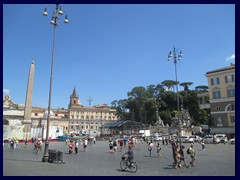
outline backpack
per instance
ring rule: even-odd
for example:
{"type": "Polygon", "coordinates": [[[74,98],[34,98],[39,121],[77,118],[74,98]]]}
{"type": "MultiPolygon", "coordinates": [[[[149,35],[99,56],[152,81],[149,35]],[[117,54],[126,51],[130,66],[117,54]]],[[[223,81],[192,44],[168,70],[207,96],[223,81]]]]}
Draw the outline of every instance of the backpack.
{"type": "Polygon", "coordinates": [[[191,154],[191,151],[189,147],[187,150],[187,154],[191,154]]]}
{"type": "Polygon", "coordinates": [[[148,151],[151,151],[152,149],[153,148],[149,146],[148,149],[148,151]]]}

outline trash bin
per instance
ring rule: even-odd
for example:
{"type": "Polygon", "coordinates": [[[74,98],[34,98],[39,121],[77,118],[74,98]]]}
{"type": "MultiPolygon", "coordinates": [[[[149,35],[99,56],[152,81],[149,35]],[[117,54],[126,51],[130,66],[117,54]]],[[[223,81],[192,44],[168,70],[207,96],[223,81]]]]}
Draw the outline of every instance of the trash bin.
{"type": "Polygon", "coordinates": [[[54,163],[58,164],[61,163],[59,164],[64,163],[65,163],[63,160],[63,151],[60,151],[49,149],[49,163],[53,163],[56,164],[54,163]]]}

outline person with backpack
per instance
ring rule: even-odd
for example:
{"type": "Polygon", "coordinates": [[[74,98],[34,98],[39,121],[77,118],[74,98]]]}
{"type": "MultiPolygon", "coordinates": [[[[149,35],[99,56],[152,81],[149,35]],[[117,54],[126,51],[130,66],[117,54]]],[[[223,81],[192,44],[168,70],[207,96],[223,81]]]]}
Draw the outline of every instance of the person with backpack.
{"type": "Polygon", "coordinates": [[[190,144],[192,145],[188,148],[187,153],[188,154],[190,155],[191,159],[190,165],[191,164],[193,166],[195,166],[194,163],[196,159],[195,151],[193,147],[193,144],[190,144]]]}
{"type": "Polygon", "coordinates": [[[188,168],[189,168],[189,165],[187,165],[185,159],[184,155],[184,151],[183,151],[185,147],[185,146],[182,145],[180,148],[180,150],[178,152],[179,155],[178,156],[179,161],[177,166],[179,167],[183,167],[181,165],[182,160],[183,161],[185,166],[188,168]]]}

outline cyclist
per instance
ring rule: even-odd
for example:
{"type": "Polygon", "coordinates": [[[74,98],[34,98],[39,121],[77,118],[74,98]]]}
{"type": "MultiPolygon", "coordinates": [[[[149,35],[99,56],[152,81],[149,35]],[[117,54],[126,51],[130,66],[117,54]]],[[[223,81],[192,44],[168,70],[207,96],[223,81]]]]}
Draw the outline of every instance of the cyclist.
{"type": "Polygon", "coordinates": [[[127,153],[127,161],[130,163],[128,165],[130,166],[133,161],[134,157],[134,155],[131,145],[128,146],[128,151],[121,156],[124,157],[127,153]]]}

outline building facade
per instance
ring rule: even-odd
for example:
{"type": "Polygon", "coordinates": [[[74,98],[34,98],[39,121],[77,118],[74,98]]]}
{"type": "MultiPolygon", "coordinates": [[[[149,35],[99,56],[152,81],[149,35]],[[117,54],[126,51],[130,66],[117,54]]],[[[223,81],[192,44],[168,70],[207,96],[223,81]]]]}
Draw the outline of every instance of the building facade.
{"type": "Polygon", "coordinates": [[[221,132],[224,133],[234,133],[230,131],[234,131],[235,134],[235,68],[235,64],[231,64],[230,66],[219,69],[214,70],[206,73],[206,76],[208,80],[209,92],[209,98],[211,113],[211,124],[212,128],[218,129],[219,132],[215,132],[217,133],[221,132]],[[231,130],[228,132],[228,129],[232,129],[231,130]]]}
{"type": "MultiPolygon", "coordinates": [[[[76,88],[74,88],[73,92],[70,96],[70,102],[67,109],[51,109],[50,116],[50,126],[57,126],[63,127],[63,132],[67,134],[78,133],[83,130],[89,132],[94,135],[94,133],[98,134],[102,131],[101,127],[104,123],[118,120],[116,113],[116,109],[113,109],[104,104],[91,107],[86,107],[81,105],[76,92],[76,88]]],[[[19,121],[23,122],[24,118],[24,105],[19,105],[14,103],[10,98],[10,96],[6,95],[3,100],[3,125],[9,125],[9,122],[19,121]]],[[[39,107],[32,107],[31,116],[31,128],[46,128],[47,124],[47,119],[48,109],[39,107]]]]}

